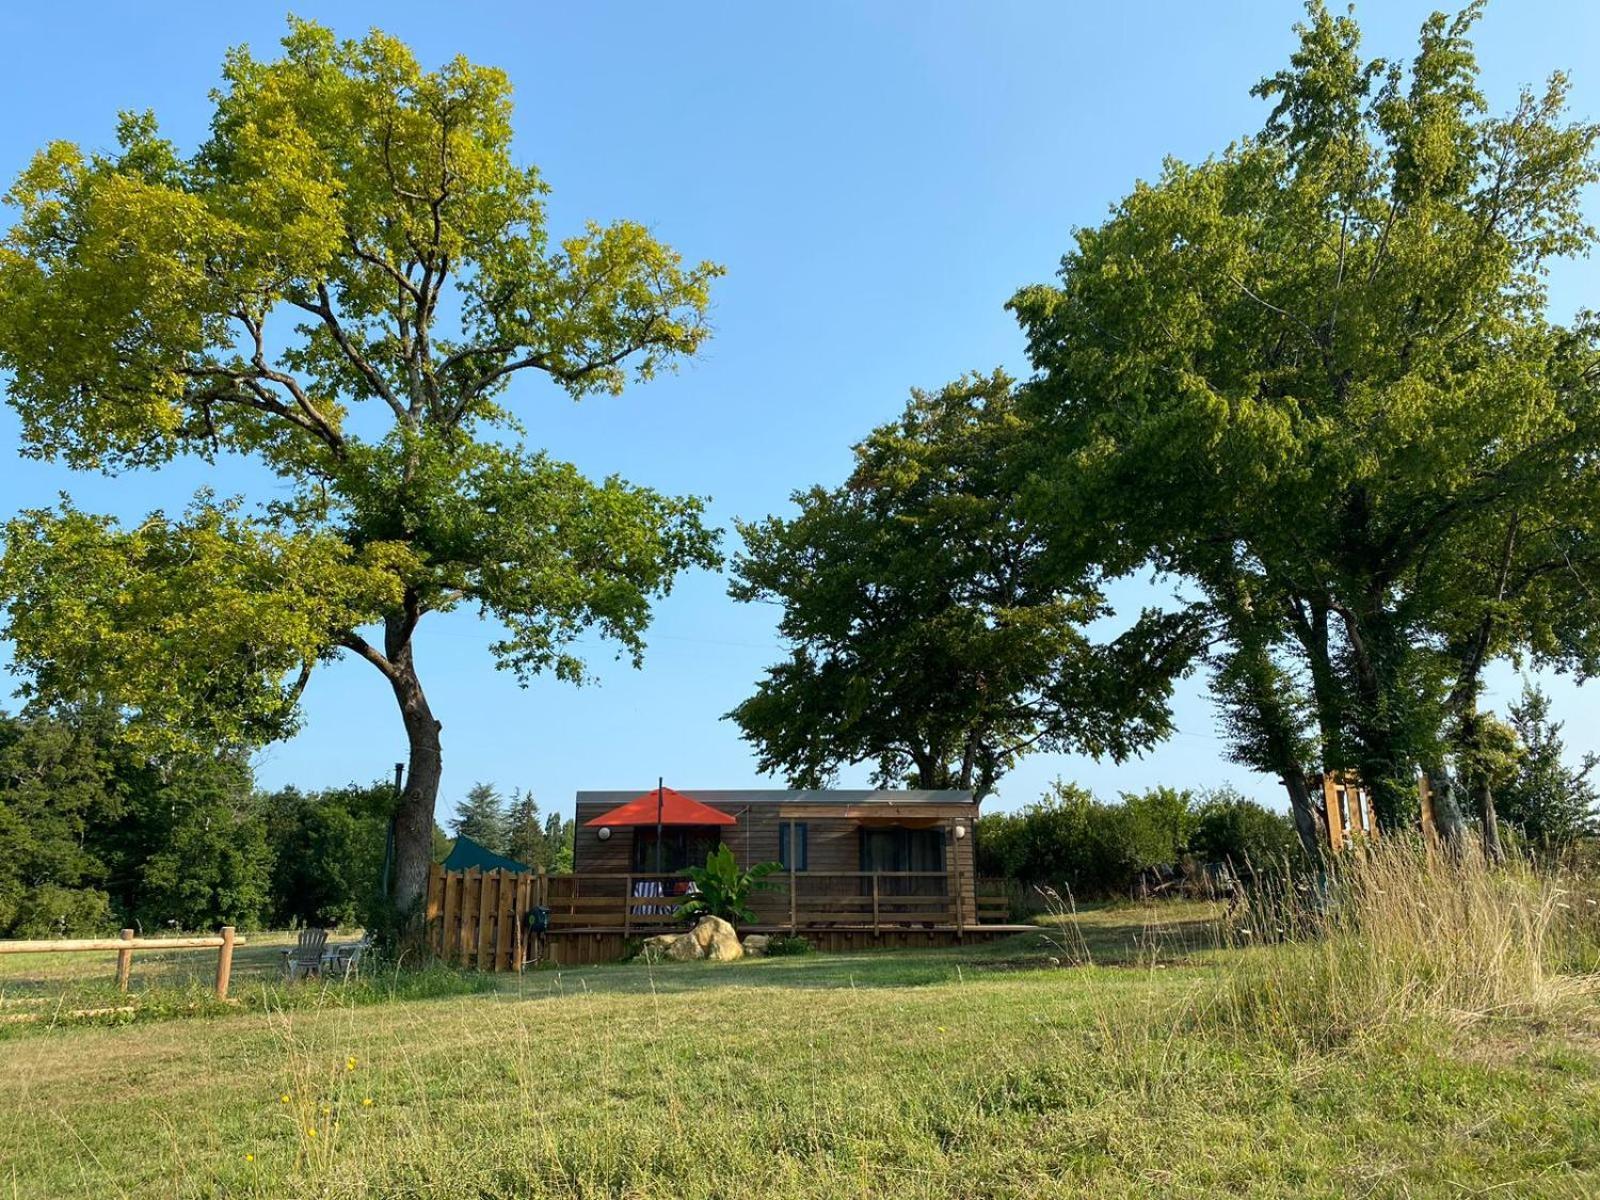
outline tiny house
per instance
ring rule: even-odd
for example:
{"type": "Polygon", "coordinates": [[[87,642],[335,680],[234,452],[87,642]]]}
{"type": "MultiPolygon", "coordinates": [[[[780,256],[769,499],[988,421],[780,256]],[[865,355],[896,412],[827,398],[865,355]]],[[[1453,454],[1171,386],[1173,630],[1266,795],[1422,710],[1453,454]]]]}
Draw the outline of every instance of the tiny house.
{"type": "Polygon", "coordinates": [[[727,844],[742,867],[775,861],[792,884],[783,895],[758,894],[755,908],[775,923],[788,920],[786,904],[804,904],[814,916],[830,904],[841,913],[860,907],[843,901],[877,892],[881,919],[885,908],[909,911],[913,905],[893,903],[896,897],[949,896],[967,920],[975,920],[973,830],[979,808],[971,792],[955,790],[734,790],[664,789],[660,792],[582,791],[577,794],[574,869],[576,873],[668,876],[702,863],[716,845],[727,844]]]}

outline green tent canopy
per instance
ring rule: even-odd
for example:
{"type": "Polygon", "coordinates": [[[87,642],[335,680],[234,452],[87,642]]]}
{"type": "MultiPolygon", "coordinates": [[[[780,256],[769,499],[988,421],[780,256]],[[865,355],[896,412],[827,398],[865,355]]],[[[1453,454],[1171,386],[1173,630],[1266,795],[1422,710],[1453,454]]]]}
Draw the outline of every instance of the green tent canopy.
{"type": "Polygon", "coordinates": [[[533,870],[529,866],[489,850],[466,836],[458,836],[449,854],[442,864],[445,871],[462,871],[473,868],[485,871],[498,869],[512,872],[525,873],[533,870]]]}

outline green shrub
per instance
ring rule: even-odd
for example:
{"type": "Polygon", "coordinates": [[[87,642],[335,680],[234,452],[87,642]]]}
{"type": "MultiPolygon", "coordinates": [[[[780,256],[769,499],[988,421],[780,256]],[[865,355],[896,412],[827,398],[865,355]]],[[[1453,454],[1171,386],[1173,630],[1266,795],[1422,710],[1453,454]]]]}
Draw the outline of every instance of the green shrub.
{"type": "Polygon", "coordinates": [[[1104,803],[1079,786],[1057,781],[1042,800],[1014,814],[990,814],[979,819],[977,833],[979,874],[1003,877],[1025,886],[1041,885],[1084,898],[1127,895],[1147,870],[1175,866],[1187,857],[1257,863],[1278,861],[1293,850],[1295,835],[1288,819],[1227,789],[1198,796],[1191,792],[1159,786],[1141,793],[1124,793],[1118,803],[1104,803]]]}
{"type": "Polygon", "coordinates": [[[1249,867],[1259,871],[1297,857],[1300,852],[1298,837],[1289,816],[1271,811],[1229,788],[1220,788],[1205,794],[1194,810],[1194,826],[1188,847],[1190,853],[1204,862],[1230,862],[1239,868],[1249,867]]]}
{"type": "Polygon", "coordinates": [[[92,935],[110,932],[116,928],[108,896],[102,891],[92,888],[68,888],[48,883],[23,891],[0,902],[0,929],[9,937],[24,939],[92,935]]]}
{"type": "Polygon", "coordinates": [[[707,857],[704,867],[690,867],[687,872],[698,891],[675,910],[675,917],[684,918],[712,915],[727,921],[749,923],[755,921],[756,916],[749,906],[749,899],[753,892],[777,886],[766,877],[781,869],[777,862],[758,863],[747,870],[740,870],[730,848],[725,844],[719,844],[707,857]]]}

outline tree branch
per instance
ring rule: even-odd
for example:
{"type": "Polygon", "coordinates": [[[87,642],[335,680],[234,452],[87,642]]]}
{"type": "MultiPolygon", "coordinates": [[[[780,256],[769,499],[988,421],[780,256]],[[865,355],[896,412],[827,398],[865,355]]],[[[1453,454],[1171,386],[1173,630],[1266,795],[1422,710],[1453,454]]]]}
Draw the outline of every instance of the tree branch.
{"type": "Polygon", "coordinates": [[[336,643],[353,652],[373,665],[391,681],[396,681],[399,677],[399,671],[384,655],[358,634],[353,631],[345,631],[336,636],[336,643]]]}

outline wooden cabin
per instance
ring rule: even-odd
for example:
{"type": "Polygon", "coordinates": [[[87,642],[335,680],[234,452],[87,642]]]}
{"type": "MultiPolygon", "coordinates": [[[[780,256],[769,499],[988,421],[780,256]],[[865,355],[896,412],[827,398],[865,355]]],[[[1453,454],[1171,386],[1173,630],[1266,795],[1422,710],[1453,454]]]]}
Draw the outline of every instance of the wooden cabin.
{"type": "Polygon", "coordinates": [[[685,868],[702,865],[716,846],[727,845],[740,867],[777,862],[779,868],[750,899],[755,920],[740,922],[741,932],[797,935],[819,950],[934,947],[1011,935],[1032,927],[1003,924],[1011,908],[1004,890],[975,879],[974,828],[979,806],[970,792],[901,790],[662,790],[578,792],[574,870],[569,873],[431,869],[425,917],[429,947],[443,959],[489,969],[516,969],[533,962],[571,965],[624,958],[644,937],[684,927],[678,908],[693,886],[685,868]]]}
{"type": "Polygon", "coordinates": [[[973,828],[979,810],[971,792],[954,790],[666,790],[669,794],[707,807],[719,815],[717,824],[689,824],[670,818],[657,834],[649,792],[582,791],[577,794],[574,873],[666,877],[701,864],[716,845],[727,844],[742,868],[773,861],[781,865],[784,887],[756,895],[754,906],[759,915],[774,925],[788,923],[790,906],[816,914],[830,903],[840,911],[865,907],[844,902],[878,892],[880,925],[888,909],[910,914],[913,903],[896,903],[897,898],[944,896],[960,902],[962,920],[976,923],[973,828]],[[641,803],[623,819],[640,823],[605,823],[604,816],[641,803]]]}

